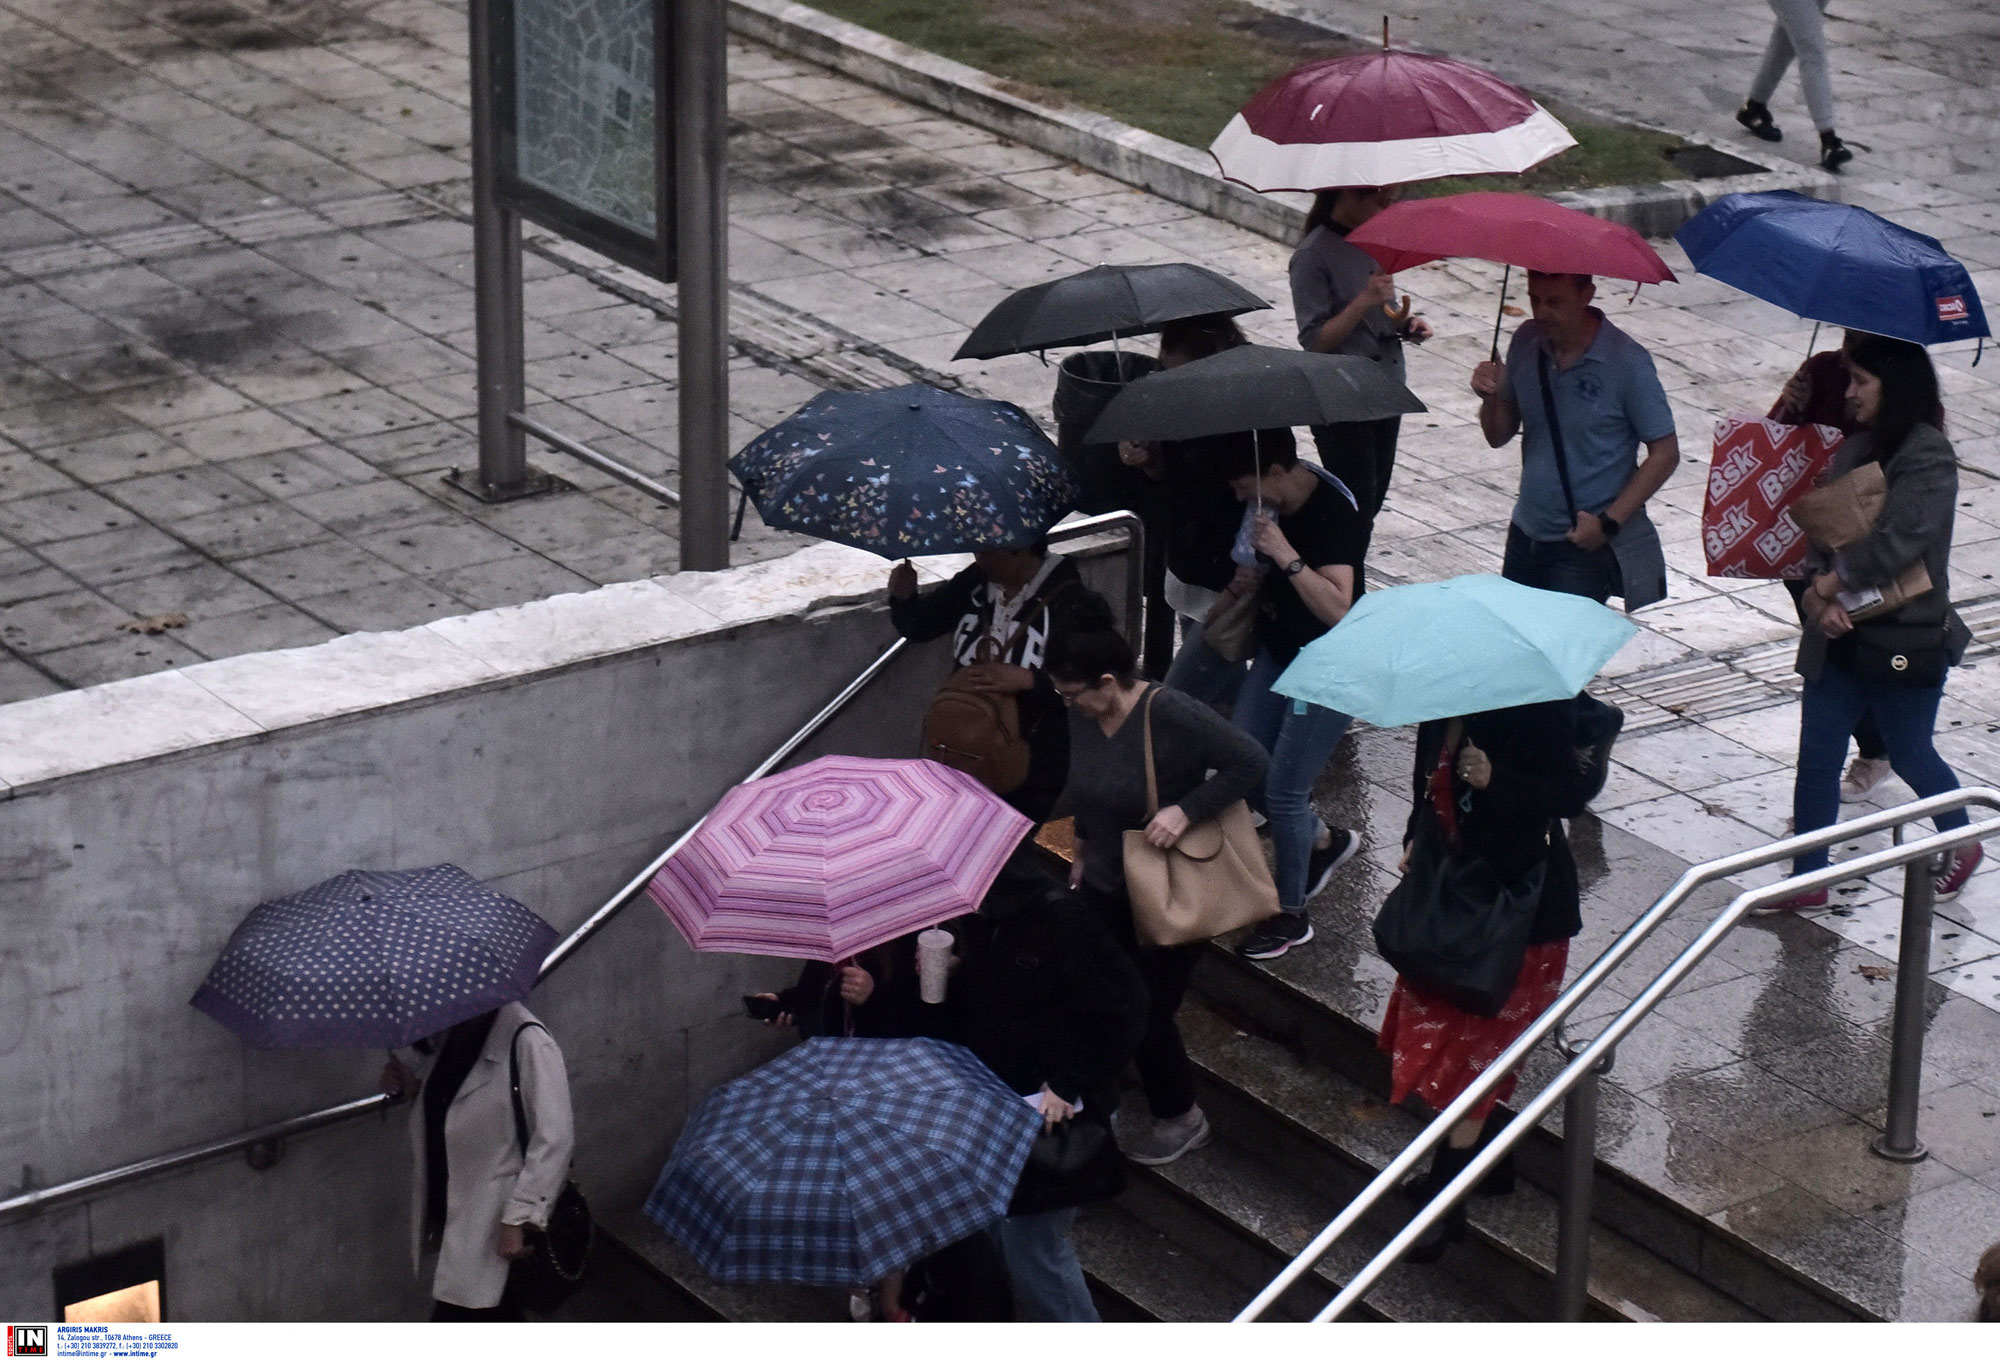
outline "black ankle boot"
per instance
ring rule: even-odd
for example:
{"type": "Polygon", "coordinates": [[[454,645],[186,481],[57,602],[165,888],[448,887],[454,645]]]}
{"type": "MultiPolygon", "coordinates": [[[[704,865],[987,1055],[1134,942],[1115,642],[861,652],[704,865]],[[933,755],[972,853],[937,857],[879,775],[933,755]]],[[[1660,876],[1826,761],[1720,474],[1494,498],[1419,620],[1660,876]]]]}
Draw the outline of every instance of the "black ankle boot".
{"type": "Polygon", "coordinates": [[[1822,167],[1837,174],[1842,167],[1853,159],[1853,153],[1833,131],[1827,131],[1820,134],[1822,167]]]}
{"type": "MultiPolygon", "coordinates": [[[[1431,1165],[1425,1174],[1408,1183],[1405,1188],[1426,1205],[1440,1193],[1469,1165],[1476,1153],[1476,1148],[1454,1148],[1445,1143],[1435,1149],[1431,1165]]],[[[1431,1225],[1405,1253],[1405,1260],[1421,1264],[1435,1262],[1443,1255],[1448,1246],[1464,1238],[1467,1226],[1464,1205],[1462,1200],[1431,1225]]]]}
{"type": "Polygon", "coordinates": [[[1736,114],[1737,121],[1759,139],[1774,143],[1782,140],[1782,131],[1776,126],[1766,105],[1758,101],[1746,99],[1743,106],[1736,114]]]}

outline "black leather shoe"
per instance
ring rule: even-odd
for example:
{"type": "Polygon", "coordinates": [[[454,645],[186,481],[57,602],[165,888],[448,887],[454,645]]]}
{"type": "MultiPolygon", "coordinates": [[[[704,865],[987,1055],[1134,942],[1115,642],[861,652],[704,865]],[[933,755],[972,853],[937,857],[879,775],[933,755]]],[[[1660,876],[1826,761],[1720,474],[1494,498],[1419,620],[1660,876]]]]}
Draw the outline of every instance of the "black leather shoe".
{"type": "Polygon", "coordinates": [[[1842,167],[1852,160],[1854,154],[1837,135],[1831,132],[1820,133],[1821,145],[1821,165],[1828,171],[1838,173],[1842,167]]]}
{"type": "Polygon", "coordinates": [[[1766,105],[1757,101],[1747,99],[1735,116],[1737,121],[1759,139],[1774,143],[1782,140],[1782,131],[1776,126],[1766,105]]]}

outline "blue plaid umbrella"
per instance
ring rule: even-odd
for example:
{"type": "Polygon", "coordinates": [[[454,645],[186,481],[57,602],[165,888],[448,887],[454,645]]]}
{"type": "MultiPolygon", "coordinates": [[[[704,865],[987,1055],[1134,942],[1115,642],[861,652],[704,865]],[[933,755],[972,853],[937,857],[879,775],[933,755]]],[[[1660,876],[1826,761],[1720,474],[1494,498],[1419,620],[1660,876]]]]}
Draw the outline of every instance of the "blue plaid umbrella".
{"type": "Polygon", "coordinates": [[[537,914],[448,863],[407,872],[349,871],[296,894],[261,904],[239,925],[190,1003],[256,1046],[270,1048],[390,1048],[402,1046],[527,995],[558,934],[537,914]]]}
{"type": "Polygon", "coordinates": [[[729,463],[766,524],[894,557],[1028,546],[1072,509],[1078,490],[1057,449],[1029,416],[1012,403],[970,398],[919,383],[886,390],[824,392],[744,447],[729,463]]]}
{"type": "Polygon", "coordinates": [[[734,1282],[786,1281],[829,1286],[864,1285],[1001,1219],[1041,1124],[1040,1116],[965,1049],[931,1039],[814,1039],[709,1094],[693,1113],[645,1206],[646,1213],[688,1248],[715,1279],[734,1282]]]}

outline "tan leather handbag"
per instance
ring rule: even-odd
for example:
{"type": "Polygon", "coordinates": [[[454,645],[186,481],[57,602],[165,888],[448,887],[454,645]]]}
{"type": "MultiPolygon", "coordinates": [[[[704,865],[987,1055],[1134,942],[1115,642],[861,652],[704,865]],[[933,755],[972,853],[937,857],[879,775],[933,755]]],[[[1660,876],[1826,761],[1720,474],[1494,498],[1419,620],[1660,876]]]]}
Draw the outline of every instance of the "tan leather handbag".
{"type": "MultiPolygon", "coordinates": [[[[1144,945],[1169,946],[1203,941],[1278,914],[1278,893],[1246,803],[1239,799],[1213,820],[1191,825],[1172,848],[1162,850],[1147,841],[1144,829],[1123,832],[1124,874],[1137,936],[1144,945]]],[[[1159,809],[1150,709],[1157,688],[1147,695],[1143,712],[1148,822],[1159,809]]]]}
{"type": "Polygon", "coordinates": [[[1259,641],[1260,589],[1253,588],[1240,595],[1224,595],[1203,623],[1201,641],[1225,661],[1242,663],[1255,655],[1259,641]]]}

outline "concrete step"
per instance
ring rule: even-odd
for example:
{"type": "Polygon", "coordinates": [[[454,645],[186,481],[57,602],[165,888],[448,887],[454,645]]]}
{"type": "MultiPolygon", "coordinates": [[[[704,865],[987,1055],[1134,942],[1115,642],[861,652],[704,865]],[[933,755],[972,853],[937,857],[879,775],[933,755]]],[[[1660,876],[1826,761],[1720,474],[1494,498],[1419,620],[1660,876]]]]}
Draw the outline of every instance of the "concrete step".
{"type": "MultiPolygon", "coordinates": [[[[1338,1211],[1340,1203],[1224,1138],[1165,1167],[1133,1169],[1131,1184],[1116,1206],[1196,1259],[1222,1287],[1212,1297],[1227,1309],[1205,1315],[1208,1321],[1232,1318],[1338,1211]]],[[[1486,1322],[1519,1320],[1519,1313],[1437,1267],[1416,1266],[1384,1281],[1349,1317],[1356,1321],[1486,1322]]],[[[1269,1316],[1274,1320],[1311,1318],[1388,1239],[1382,1232],[1365,1223],[1280,1300],[1269,1316]]]]}
{"type": "Polygon", "coordinates": [[[599,1238],[610,1238],[610,1252],[635,1264],[651,1286],[658,1307],[678,1306],[686,1311],[686,1320],[746,1322],[827,1322],[848,1320],[847,1291],[785,1284],[732,1285],[714,1281],[689,1253],[636,1208],[599,1219],[599,1238]]]}
{"type": "MultiPolygon", "coordinates": [[[[1207,952],[1196,972],[1193,991],[1241,1030],[1252,1032],[1350,1083],[1387,1110],[1388,1060],[1375,1046],[1376,1016],[1359,1014],[1370,988],[1357,985],[1331,951],[1302,950],[1272,966],[1245,961],[1218,945],[1207,952]]],[[[1664,1192],[1599,1159],[1593,1197],[1595,1221],[1704,1290],[1740,1305],[1755,1317],[1781,1321],[1878,1320],[1866,1309],[1664,1192]]],[[[1522,1142],[1518,1159],[1522,1179],[1549,1195],[1559,1187],[1561,1142],[1557,1115],[1522,1142]]],[[[1626,1301],[1654,1313],[1639,1296],[1641,1281],[1629,1273],[1615,1250],[1595,1251],[1593,1263],[1601,1303],[1621,1309],[1626,1301]]],[[[1526,1063],[1521,1086],[1527,1091],[1539,1090],[1561,1065],[1558,1056],[1545,1044],[1526,1063]]],[[[1525,1219],[1514,1231],[1518,1241],[1494,1244],[1530,1267],[1538,1259],[1537,1230],[1525,1219]]],[[[1276,1086],[1251,1098],[1293,1117],[1303,1112],[1292,1092],[1276,1086]]],[[[1677,1286],[1660,1296],[1672,1308],[1692,1307],[1703,1296],[1682,1294],[1677,1286]]],[[[1386,1150],[1391,1155],[1407,1143],[1417,1127],[1412,1120],[1386,1150]]],[[[1487,1200],[1474,1218],[1498,1213],[1487,1200]]],[[[1389,1160],[1378,1152],[1377,1169],[1389,1160]]],[[[1552,1261],[1552,1245],[1541,1255],[1552,1261]]]]}
{"type": "Polygon", "coordinates": [[[1220,1276],[1189,1250],[1112,1202],[1085,1207],[1077,1220],[1073,1240],[1103,1321],[1211,1322],[1232,1316],[1250,1296],[1246,1289],[1220,1276]]]}
{"type": "MultiPolygon", "coordinates": [[[[1199,1075],[1203,1106],[1220,1135],[1299,1183],[1309,1185],[1337,1205],[1346,1204],[1419,1133],[1420,1120],[1380,1099],[1328,1066],[1305,1060],[1269,1039],[1249,1033],[1198,999],[1191,999],[1181,1014],[1182,1030],[1199,1075]]],[[[1557,1198],[1523,1180],[1513,1194],[1470,1202],[1468,1240],[1447,1253],[1439,1267],[1489,1297],[1501,1299],[1530,1319],[1554,1316],[1557,1198]]],[[[1750,1309],[1600,1224],[1592,1233],[1590,1312],[1599,1321],[1750,1321],[1757,1317],[1750,1309]]],[[[1386,1201],[1367,1223],[1383,1241],[1407,1222],[1417,1205],[1399,1196],[1386,1201]]]]}

